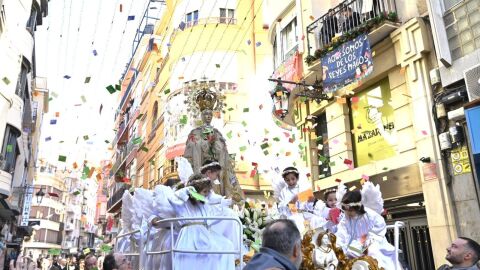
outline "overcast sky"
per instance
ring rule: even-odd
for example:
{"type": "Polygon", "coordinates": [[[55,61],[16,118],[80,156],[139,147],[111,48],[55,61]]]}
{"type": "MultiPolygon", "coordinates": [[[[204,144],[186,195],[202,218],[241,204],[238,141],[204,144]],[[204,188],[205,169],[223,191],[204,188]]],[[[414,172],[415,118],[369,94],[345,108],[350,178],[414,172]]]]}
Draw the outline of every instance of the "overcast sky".
{"type": "MultiPolygon", "coordinates": [[[[114,136],[113,127],[114,115],[118,101],[119,93],[109,94],[105,87],[118,82],[131,56],[133,40],[149,0],[49,0],[49,12],[42,25],[38,26],[35,34],[36,44],[37,77],[46,77],[51,99],[49,113],[44,115],[39,157],[51,162],[57,162],[59,154],[67,156],[66,166],[76,161],[81,162],[85,159],[95,163],[110,156],[105,140],[112,141],[114,136]],[[49,124],[52,119],[57,119],[56,125],[49,124]],[[91,77],[90,82],[85,84],[86,77],[91,77]],[[133,20],[128,20],[128,16],[135,16],[133,20]],[[101,115],[99,107],[103,107],[101,115]],[[70,76],[69,80],[63,77],[70,76]]],[[[151,17],[158,17],[161,12],[161,6],[157,3],[153,9],[149,9],[151,17]]]]}

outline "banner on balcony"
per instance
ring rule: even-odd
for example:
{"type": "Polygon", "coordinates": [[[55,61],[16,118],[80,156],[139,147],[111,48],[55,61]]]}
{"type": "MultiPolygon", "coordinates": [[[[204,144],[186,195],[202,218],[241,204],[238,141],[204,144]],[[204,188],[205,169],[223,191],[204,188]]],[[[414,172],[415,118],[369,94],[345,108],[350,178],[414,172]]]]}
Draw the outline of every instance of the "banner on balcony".
{"type": "Polygon", "coordinates": [[[321,59],[323,85],[325,93],[331,93],[348,86],[349,90],[356,88],[360,84],[361,80],[372,73],[373,69],[373,64],[370,46],[367,35],[364,34],[350,41],[345,43],[331,52],[321,59]]]}

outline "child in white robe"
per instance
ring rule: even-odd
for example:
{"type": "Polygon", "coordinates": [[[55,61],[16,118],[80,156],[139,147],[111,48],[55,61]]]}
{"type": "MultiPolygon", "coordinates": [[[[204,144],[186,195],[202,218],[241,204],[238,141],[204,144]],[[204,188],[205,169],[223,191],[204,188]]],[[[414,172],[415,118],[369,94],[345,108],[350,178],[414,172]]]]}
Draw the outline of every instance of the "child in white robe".
{"type": "MultiPolygon", "coordinates": [[[[235,248],[239,248],[241,243],[240,233],[240,229],[238,223],[232,220],[224,220],[219,222],[212,225],[211,229],[220,234],[231,240],[235,248]]],[[[204,164],[200,169],[201,173],[209,179],[212,183],[212,185],[220,185],[219,177],[221,173],[222,167],[218,162],[214,161],[207,160],[204,164]]],[[[236,218],[240,221],[238,216],[232,208],[224,207],[220,204],[211,204],[213,212],[211,216],[226,216],[236,218]]],[[[219,196],[212,190],[211,192],[212,196],[219,196]]]]}
{"type": "Polygon", "coordinates": [[[378,261],[379,267],[386,269],[402,269],[399,263],[395,258],[395,248],[389,243],[385,237],[386,231],[386,224],[383,217],[375,211],[367,207],[364,207],[362,203],[362,193],[359,191],[348,191],[343,197],[341,204],[344,215],[338,226],[336,247],[342,247],[345,253],[348,257],[353,258],[366,254],[374,258],[378,261]]]}
{"type": "MultiPolygon", "coordinates": [[[[220,204],[224,206],[231,205],[231,200],[211,193],[212,185],[211,181],[199,174],[196,174],[191,176],[186,187],[175,192],[175,197],[169,199],[170,203],[174,210],[177,217],[204,217],[212,215],[212,204],[220,204]],[[199,201],[193,198],[192,193],[196,192],[206,197],[206,202],[199,201]]],[[[215,222],[210,220],[198,220],[194,221],[183,221],[179,223],[181,227],[175,248],[181,250],[212,251],[233,251],[234,247],[231,241],[222,235],[211,229],[215,222]]],[[[226,254],[197,254],[176,252],[174,258],[175,269],[198,269],[221,270],[231,270],[235,269],[235,264],[234,255],[226,254]]]]}
{"type": "Polygon", "coordinates": [[[314,212],[322,217],[328,222],[324,225],[324,229],[330,231],[328,232],[336,233],[338,224],[341,218],[341,210],[337,206],[336,189],[330,189],[325,191],[324,195],[325,207],[323,207],[319,213],[314,212]]]}
{"type": "Polygon", "coordinates": [[[313,212],[313,204],[314,198],[309,198],[308,202],[300,202],[298,199],[298,195],[300,192],[300,186],[298,182],[299,178],[299,171],[294,167],[288,167],[283,170],[282,175],[284,180],[287,185],[281,191],[279,197],[279,203],[278,205],[280,214],[289,219],[295,222],[298,228],[301,233],[305,232],[305,225],[304,223],[305,219],[302,213],[298,212],[306,211],[313,212]],[[298,211],[292,211],[291,208],[294,208],[298,211]]]}

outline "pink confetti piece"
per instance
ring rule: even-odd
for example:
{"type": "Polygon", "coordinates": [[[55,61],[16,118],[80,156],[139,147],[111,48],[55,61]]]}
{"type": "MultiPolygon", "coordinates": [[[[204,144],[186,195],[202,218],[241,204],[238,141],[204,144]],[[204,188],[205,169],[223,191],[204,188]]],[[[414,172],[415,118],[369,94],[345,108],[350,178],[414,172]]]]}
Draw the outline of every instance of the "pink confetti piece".
{"type": "Polygon", "coordinates": [[[428,135],[427,131],[423,130],[421,131],[422,135],[426,135],[424,136],[428,135]]]}
{"type": "Polygon", "coordinates": [[[362,174],[362,179],[365,179],[363,180],[369,181],[369,176],[364,174],[362,174]]]}

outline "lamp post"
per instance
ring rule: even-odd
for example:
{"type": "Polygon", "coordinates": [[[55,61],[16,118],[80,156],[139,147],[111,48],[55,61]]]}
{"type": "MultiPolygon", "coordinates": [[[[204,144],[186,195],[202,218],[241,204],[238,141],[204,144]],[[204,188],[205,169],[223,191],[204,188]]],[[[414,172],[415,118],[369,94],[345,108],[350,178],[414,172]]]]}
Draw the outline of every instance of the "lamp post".
{"type": "Polygon", "coordinates": [[[272,81],[276,81],[277,83],[275,87],[271,93],[271,96],[274,103],[275,110],[275,114],[281,118],[283,120],[288,113],[290,91],[282,85],[282,82],[280,78],[276,79],[278,80],[272,79],[269,80],[272,81]]]}
{"type": "Polygon", "coordinates": [[[43,187],[41,187],[39,191],[34,195],[36,195],[37,203],[38,204],[40,205],[42,202],[43,198],[45,195],[45,193],[43,191],[43,187]]]}
{"type": "Polygon", "coordinates": [[[292,84],[303,87],[302,91],[296,94],[296,96],[305,97],[307,102],[309,100],[319,103],[324,100],[329,101],[333,100],[333,95],[324,93],[323,88],[320,81],[317,79],[314,84],[306,84],[305,81],[301,82],[288,81],[279,79],[269,79],[269,81],[277,82],[277,84],[271,95],[275,105],[275,113],[283,119],[288,112],[288,99],[290,92],[286,88],[282,86],[283,83],[292,84]]]}

